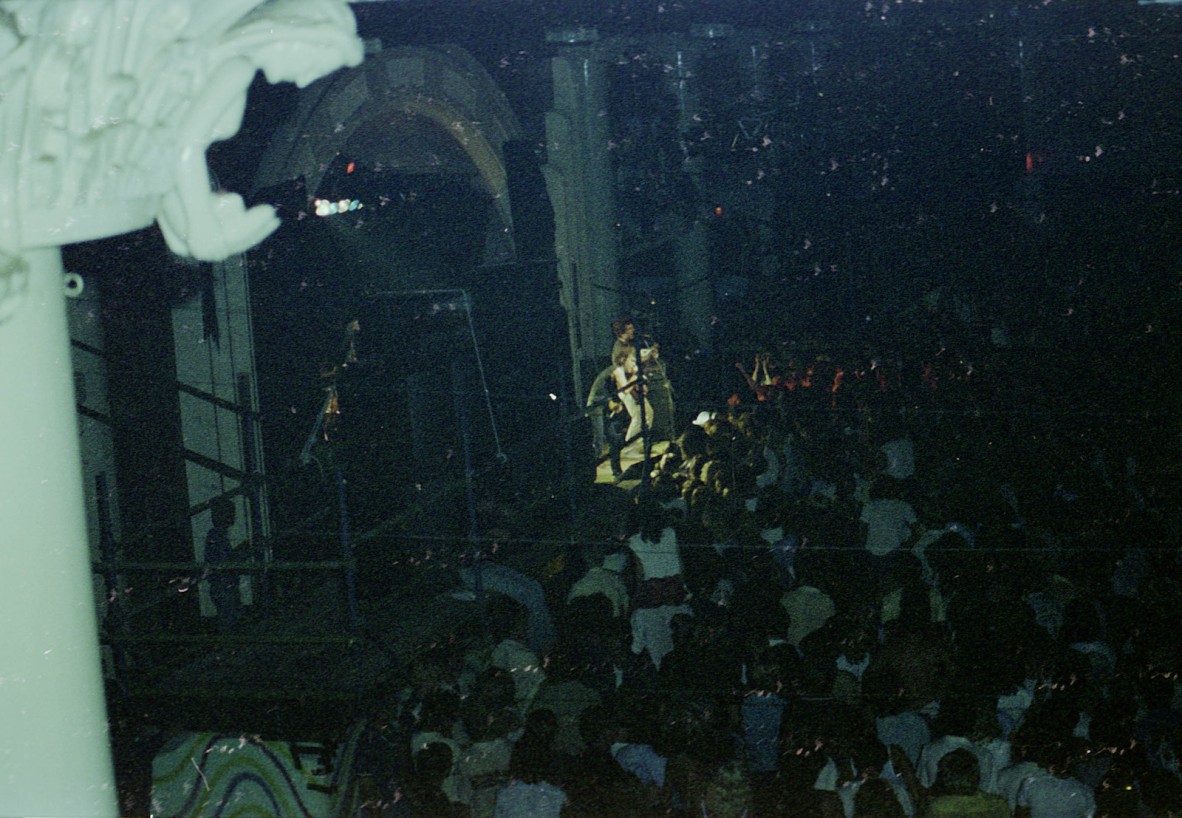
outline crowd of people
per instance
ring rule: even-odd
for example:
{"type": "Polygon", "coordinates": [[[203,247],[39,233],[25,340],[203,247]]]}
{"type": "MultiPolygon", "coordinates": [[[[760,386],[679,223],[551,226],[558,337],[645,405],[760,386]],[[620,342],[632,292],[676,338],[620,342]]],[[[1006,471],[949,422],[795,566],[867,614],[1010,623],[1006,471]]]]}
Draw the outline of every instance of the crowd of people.
{"type": "MultiPolygon", "coordinates": [[[[480,610],[409,659],[410,678],[375,693],[373,718],[358,759],[365,815],[812,817],[957,816],[1054,818],[1182,815],[1182,661],[1175,631],[1182,600],[1175,508],[1125,439],[1088,427],[1026,422],[986,412],[971,398],[972,368],[918,366],[904,389],[902,364],[817,358],[802,366],[760,355],[744,378],[751,392],[726,396],[682,428],[626,502],[627,512],[554,552],[541,571],[506,547],[465,562],[454,604],[480,610]]],[[[645,401],[639,357],[627,342],[619,360],[602,373],[600,405],[619,397],[630,420],[645,401]]]]}

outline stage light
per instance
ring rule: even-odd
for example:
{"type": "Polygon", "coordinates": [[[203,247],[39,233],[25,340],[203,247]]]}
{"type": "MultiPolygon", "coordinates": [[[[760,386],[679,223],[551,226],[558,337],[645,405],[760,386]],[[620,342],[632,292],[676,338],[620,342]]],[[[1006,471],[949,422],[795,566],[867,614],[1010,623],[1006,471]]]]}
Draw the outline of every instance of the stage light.
{"type": "Polygon", "coordinates": [[[318,217],[323,217],[362,209],[364,205],[360,200],[354,199],[343,199],[336,201],[332,201],[318,198],[314,199],[315,213],[318,217]]]}

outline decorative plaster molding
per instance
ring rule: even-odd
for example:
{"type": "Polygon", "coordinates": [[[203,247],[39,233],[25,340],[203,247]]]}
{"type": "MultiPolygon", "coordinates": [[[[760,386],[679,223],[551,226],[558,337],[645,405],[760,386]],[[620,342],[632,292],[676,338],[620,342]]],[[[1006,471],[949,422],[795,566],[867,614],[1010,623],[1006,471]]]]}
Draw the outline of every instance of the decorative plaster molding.
{"type": "Polygon", "coordinates": [[[253,247],[279,225],[273,209],[265,204],[247,209],[238,194],[211,190],[204,154],[211,143],[231,137],[240,127],[249,86],[260,69],[271,83],[292,82],[302,87],[340,67],[359,65],[364,57],[354,18],[344,0],[0,0],[0,321],[23,291],[22,248],[56,246],[129,232],[157,220],[171,249],[181,255],[212,262],[253,247]]]}

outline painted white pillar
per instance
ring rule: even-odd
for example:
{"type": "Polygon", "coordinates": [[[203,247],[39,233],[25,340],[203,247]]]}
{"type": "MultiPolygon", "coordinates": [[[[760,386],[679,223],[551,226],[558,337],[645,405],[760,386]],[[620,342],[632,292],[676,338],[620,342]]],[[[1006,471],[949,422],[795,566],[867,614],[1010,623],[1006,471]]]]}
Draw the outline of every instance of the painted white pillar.
{"type": "Polygon", "coordinates": [[[0,698],[0,815],[117,815],[106,718],[81,477],[81,463],[60,251],[53,246],[24,252],[26,288],[20,305],[7,320],[0,321],[0,452],[0,698]]]}
{"type": "Polygon", "coordinates": [[[271,82],[290,81],[304,85],[341,66],[359,64],[363,51],[351,12],[342,0],[103,0],[0,0],[0,270],[0,815],[113,816],[118,812],[107,731],[84,507],[72,367],[65,311],[60,246],[139,229],[157,220],[174,252],[205,260],[220,260],[257,244],[278,225],[271,207],[245,208],[240,196],[211,192],[204,157],[207,146],[238,131],[249,85],[260,69],[271,82]]]}
{"type": "MultiPolygon", "coordinates": [[[[564,39],[566,32],[552,32],[548,37],[562,45],[551,60],[554,106],[546,113],[547,163],[543,170],[555,215],[555,240],[559,279],[562,285],[561,302],[568,315],[568,326],[576,386],[582,381],[581,364],[589,358],[607,358],[613,342],[609,323],[620,315],[621,301],[619,287],[614,180],[609,151],[609,133],[606,106],[607,77],[594,47],[594,31],[575,30],[575,39],[564,39]]],[[[581,403],[585,396],[576,393],[575,400],[581,403]]]]}

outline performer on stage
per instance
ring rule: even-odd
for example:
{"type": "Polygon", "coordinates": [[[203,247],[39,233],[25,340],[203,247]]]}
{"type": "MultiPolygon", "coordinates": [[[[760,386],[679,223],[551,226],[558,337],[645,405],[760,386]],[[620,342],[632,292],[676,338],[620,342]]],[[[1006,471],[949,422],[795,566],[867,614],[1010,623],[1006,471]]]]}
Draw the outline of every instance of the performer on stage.
{"type": "Polygon", "coordinates": [[[614,339],[610,360],[614,367],[619,351],[624,347],[631,347],[636,335],[635,325],[633,319],[629,317],[621,317],[611,322],[611,329],[614,339]]]}
{"type": "Polygon", "coordinates": [[[642,406],[644,429],[652,427],[653,409],[647,398],[645,387],[640,381],[640,371],[636,361],[636,353],[633,347],[627,344],[621,344],[612,360],[615,365],[612,373],[618,395],[628,413],[630,420],[625,436],[625,446],[640,438],[642,427],[642,406]]]}
{"type": "Polygon", "coordinates": [[[675,429],[673,391],[666,373],[665,363],[660,356],[660,346],[647,336],[642,334],[638,340],[640,366],[647,397],[653,409],[649,424],[652,429],[654,440],[668,440],[673,438],[675,429]]]}
{"type": "Polygon", "coordinates": [[[673,391],[667,377],[664,362],[661,358],[659,345],[648,335],[638,335],[634,320],[629,317],[622,317],[612,322],[611,328],[615,339],[612,352],[612,363],[616,364],[617,356],[622,348],[629,347],[643,377],[645,392],[652,410],[646,413],[646,424],[651,429],[655,440],[672,439],[675,430],[673,391]]]}
{"type": "Polygon", "coordinates": [[[623,474],[620,457],[626,428],[629,418],[616,393],[616,388],[613,376],[615,365],[611,364],[600,372],[592,383],[586,403],[585,414],[592,420],[593,446],[597,464],[606,454],[610,459],[610,463],[613,476],[618,478],[623,474]]]}

